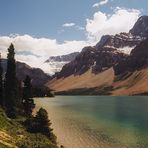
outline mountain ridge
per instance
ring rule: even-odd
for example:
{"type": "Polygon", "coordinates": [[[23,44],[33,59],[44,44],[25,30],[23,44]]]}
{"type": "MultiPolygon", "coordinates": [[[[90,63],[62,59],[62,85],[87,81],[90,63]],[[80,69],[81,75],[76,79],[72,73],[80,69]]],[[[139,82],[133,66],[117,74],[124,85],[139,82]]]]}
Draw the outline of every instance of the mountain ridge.
{"type": "MultiPolygon", "coordinates": [[[[64,82],[72,76],[76,78],[71,80],[72,81],[67,88],[71,88],[73,81],[76,81],[77,77],[83,77],[90,69],[93,74],[98,75],[104,72],[113,67],[114,69],[114,74],[115,72],[114,78],[115,78],[121,75],[128,77],[128,73],[132,74],[136,70],[141,70],[148,67],[148,64],[145,64],[145,66],[142,66],[142,62],[147,62],[148,46],[147,47],[148,38],[147,40],[148,34],[144,34],[144,36],[142,30],[139,31],[142,32],[142,33],[134,35],[135,33],[135,29],[138,25],[139,27],[143,26],[143,22],[147,21],[146,22],[143,29],[144,30],[147,28],[148,24],[147,22],[148,16],[144,17],[140,17],[131,30],[127,33],[121,33],[114,36],[110,35],[103,36],[99,42],[94,46],[84,47],[81,52],[77,55],[75,59],[69,63],[63,66],[62,70],[58,73],[57,73],[53,76],[54,80],[55,81],[49,81],[48,86],[52,88],[56,88],[59,84],[55,84],[60,80],[60,85],[64,87],[64,82]],[[125,48],[126,47],[132,48],[130,54],[123,53],[121,49],[125,48]],[[139,68],[134,68],[134,64],[138,61],[139,61],[139,68]],[[133,71],[129,70],[130,66],[133,67],[133,71]],[[125,66],[123,67],[122,65],[124,62],[125,66]],[[120,71],[122,72],[117,72],[120,71]]],[[[58,91],[60,90],[56,89],[54,90],[58,91]]],[[[82,82],[78,82],[76,83],[80,83],[82,82]]],[[[65,91],[67,90],[63,90],[61,91],[65,91]]],[[[92,80],[87,80],[90,81],[92,80]]]]}
{"type": "MultiPolygon", "coordinates": [[[[133,31],[131,31],[132,29],[127,33],[122,33],[114,35],[107,35],[103,36],[99,42],[94,46],[92,46],[84,47],[80,53],[75,57],[75,59],[63,66],[62,70],[54,75],[54,77],[60,78],[69,76],[73,74],[76,75],[80,75],[84,73],[91,68],[93,68],[93,72],[96,73],[101,72],[105,69],[110,68],[120,62],[126,59],[128,55],[126,54],[128,53],[123,53],[123,49],[128,47],[128,51],[130,51],[135,48],[138,44],[145,39],[147,38],[140,35],[142,34],[134,36],[133,37],[135,25],[138,23],[138,27],[144,25],[137,22],[141,21],[142,16],[135,24],[133,27],[133,31]]],[[[144,19],[142,22],[142,24],[145,19],[145,16],[144,19]]]]}

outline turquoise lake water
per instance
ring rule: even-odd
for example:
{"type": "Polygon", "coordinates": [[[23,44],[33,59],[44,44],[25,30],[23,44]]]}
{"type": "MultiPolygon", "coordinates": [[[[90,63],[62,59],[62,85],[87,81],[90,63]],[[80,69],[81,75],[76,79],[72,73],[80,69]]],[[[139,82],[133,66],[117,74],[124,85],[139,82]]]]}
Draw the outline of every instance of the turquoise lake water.
{"type": "Polygon", "coordinates": [[[135,97],[111,97],[105,96],[101,97],[95,96],[57,96],[54,98],[38,99],[37,103],[38,102],[47,108],[51,106],[58,110],[61,115],[68,120],[72,120],[81,125],[80,127],[82,131],[86,131],[86,134],[95,135],[96,139],[101,140],[105,143],[109,143],[114,147],[131,147],[148,148],[148,96],[142,97],[137,96],[135,97]]]}

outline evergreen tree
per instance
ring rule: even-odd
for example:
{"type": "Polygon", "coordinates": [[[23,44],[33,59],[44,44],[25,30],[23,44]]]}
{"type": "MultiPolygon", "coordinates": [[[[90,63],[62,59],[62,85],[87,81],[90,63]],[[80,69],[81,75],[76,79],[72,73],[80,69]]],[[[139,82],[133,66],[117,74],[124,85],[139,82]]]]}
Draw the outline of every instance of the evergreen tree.
{"type": "Polygon", "coordinates": [[[14,49],[15,51],[13,44],[11,44],[8,49],[7,62],[7,69],[5,77],[5,102],[6,112],[7,116],[11,118],[15,118],[16,116],[16,110],[17,94],[17,87],[16,70],[15,54],[14,49]]]}
{"type": "Polygon", "coordinates": [[[46,110],[42,108],[40,108],[35,117],[28,118],[25,122],[25,124],[27,128],[28,131],[34,133],[42,133],[48,136],[49,137],[53,136],[52,135],[52,130],[54,130],[50,127],[51,125],[51,123],[49,119],[48,118],[48,114],[46,110]]]}
{"type": "Polygon", "coordinates": [[[35,117],[35,119],[38,124],[38,132],[40,132],[46,134],[50,134],[52,130],[51,127],[50,129],[51,124],[50,120],[48,118],[48,114],[46,110],[42,108],[40,108],[35,117]]]}
{"type": "Polygon", "coordinates": [[[0,55],[0,105],[3,106],[3,70],[1,62],[1,53],[0,55]]]}
{"type": "Polygon", "coordinates": [[[24,112],[26,116],[30,117],[32,114],[32,112],[35,106],[34,101],[32,97],[32,91],[31,78],[27,75],[24,81],[23,96],[22,100],[23,99],[24,112]]]}

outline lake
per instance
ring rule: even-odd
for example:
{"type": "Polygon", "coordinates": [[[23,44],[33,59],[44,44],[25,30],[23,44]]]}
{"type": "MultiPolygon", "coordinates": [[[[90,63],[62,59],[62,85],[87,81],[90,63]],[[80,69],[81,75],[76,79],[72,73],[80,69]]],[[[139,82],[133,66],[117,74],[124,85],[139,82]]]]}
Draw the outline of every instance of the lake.
{"type": "Polygon", "coordinates": [[[96,96],[57,96],[54,98],[35,98],[35,103],[37,104],[36,109],[38,109],[41,107],[45,108],[48,112],[49,118],[53,124],[54,132],[57,136],[59,143],[69,148],[117,148],[127,147],[132,148],[144,148],[148,147],[148,97],[141,97],[137,96],[133,97],[118,97],[102,96],[104,97],[96,96]]]}

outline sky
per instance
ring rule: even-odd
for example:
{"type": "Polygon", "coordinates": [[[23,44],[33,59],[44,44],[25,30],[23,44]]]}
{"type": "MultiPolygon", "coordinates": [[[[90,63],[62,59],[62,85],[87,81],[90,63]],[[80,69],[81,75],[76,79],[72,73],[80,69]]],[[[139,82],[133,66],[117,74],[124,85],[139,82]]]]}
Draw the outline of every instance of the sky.
{"type": "Polygon", "coordinates": [[[30,66],[42,68],[46,72],[50,72],[50,67],[43,62],[51,56],[60,55],[70,53],[76,51],[80,51],[85,46],[91,45],[95,45],[100,39],[102,35],[108,34],[113,35],[122,32],[128,32],[132,28],[134,24],[140,16],[148,14],[148,0],[0,0],[0,52],[2,53],[2,57],[6,58],[7,48],[11,42],[15,45],[16,51],[16,59],[20,61],[24,62],[30,65],[30,66]]]}

